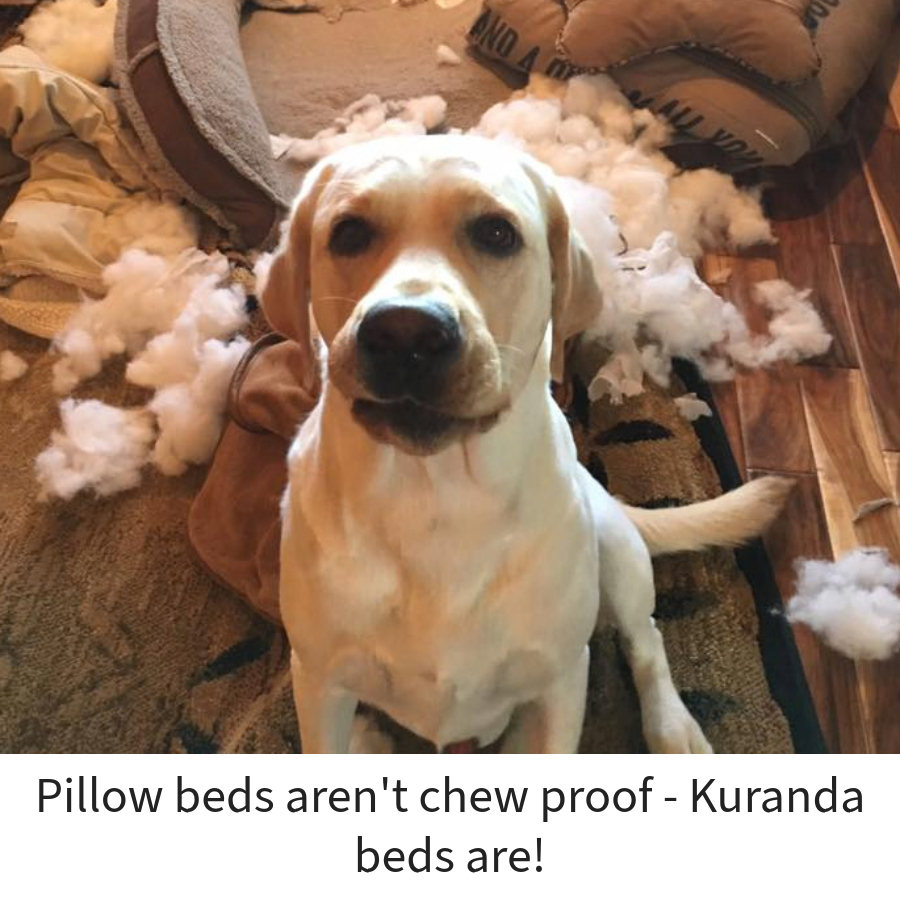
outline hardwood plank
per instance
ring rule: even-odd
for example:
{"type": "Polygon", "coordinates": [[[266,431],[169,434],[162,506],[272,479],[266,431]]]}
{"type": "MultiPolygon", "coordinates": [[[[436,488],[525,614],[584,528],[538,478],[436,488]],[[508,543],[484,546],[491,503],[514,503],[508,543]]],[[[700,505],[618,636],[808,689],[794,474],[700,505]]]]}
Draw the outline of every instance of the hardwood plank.
{"type": "Polygon", "coordinates": [[[900,502],[900,453],[887,451],[883,454],[889,478],[893,488],[893,495],[895,500],[900,502]]]}
{"type": "MultiPolygon", "coordinates": [[[[849,142],[815,155],[815,176],[817,189],[826,199],[825,214],[831,243],[846,243],[882,245],[884,241],[881,225],[855,143],[849,142]]],[[[817,253],[818,248],[810,248],[817,253]]]]}
{"type": "Polygon", "coordinates": [[[900,656],[896,655],[888,660],[881,662],[872,661],[856,663],[857,675],[860,687],[863,708],[869,711],[871,741],[873,745],[873,752],[882,753],[900,753],[900,719],[897,715],[897,710],[900,706],[900,656]]]}
{"type": "Polygon", "coordinates": [[[738,404],[736,387],[734,382],[718,382],[710,385],[716,409],[723,424],[734,457],[742,478],[746,480],[747,472],[740,415],[738,404]]]}
{"type": "MultiPolygon", "coordinates": [[[[809,370],[802,382],[812,445],[833,554],[838,557],[860,545],[885,547],[893,560],[900,561],[900,509],[895,505],[885,506],[856,520],[857,500],[873,487],[882,489],[889,481],[883,458],[877,447],[874,419],[868,405],[860,372],[809,370]],[[845,431],[843,446],[838,433],[841,428],[845,431]]],[[[900,698],[900,656],[884,662],[859,662],[855,663],[862,719],[861,740],[870,752],[900,752],[900,723],[896,711],[900,698]]]]}
{"type": "Polygon", "coordinates": [[[884,449],[900,451],[900,291],[887,250],[882,246],[845,245],[832,247],[857,345],[857,351],[865,382],[875,411],[884,449]]]}
{"type": "MultiPolygon", "coordinates": [[[[892,490],[884,463],[878,432],[860,372],[856,370],[833,370],[805,368],[801,380],[802,394],[816,468],[819,475],[834,552],[839,555],[857,545],[856,528],[869,529],[876,512],[860,517],[863,512],[892,499],[892,490]]],[[[881,544],[888,547],[890,541],[896,541],[896,558],[900,559],[900,529],[895,536],[888,519],[881,544]]]]}
{"type": "MultiPolygon", "coordinates": [[[[794,625],[793,631],[828,749],[833,752],[862,752],[866,750],[864,719],[854,663],[836,653],[822,643],[811,630],[802,625],[794,625]]],[[[784,511],[765,535],[764,541],[780,591],[785,602],[793,595],[796,582],[794,563],[801,558],[832,559],[832,552],[816,475],[798,475],[794,489],[788,498],[784,511]]],[[[751,470],[750,477],[758,477],[769,472],[751,470]]]]}
{"type": "Polygon", "coordinates": [[[748,469],[767,469],[790,473],[815,473],[815,465],[806,425],[804,406],[800,386],[800,369],[786,366],[775,369],[741,373],[735,381],[746,463],[748,469]]]}
{"type": "Polygon", "coordinates": [[[875,95],[868,87],[860,96],[856,128],[857,142],[863,168],[896,275],[900,279],[900,181],[897,177],[898,161],[900,157],[900,126],[890,107],[875,95]]]}

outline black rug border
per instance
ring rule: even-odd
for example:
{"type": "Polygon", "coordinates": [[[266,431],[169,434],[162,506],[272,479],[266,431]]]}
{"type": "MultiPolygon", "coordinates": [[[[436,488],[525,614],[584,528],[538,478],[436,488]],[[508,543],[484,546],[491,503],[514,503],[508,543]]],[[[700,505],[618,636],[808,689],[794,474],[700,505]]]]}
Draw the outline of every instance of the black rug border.
{"type": "MultiPolygon", "coordinates": [[[[759,644],[770,692],[787,719],[796,753],[803,754],[828,752],[791,626],[782,614],[783,602],[768,555],[761,540],[734,551],[737,564],[751,588],[759,620],[759,644]]],[[[742,485],[743,481],[710,388],[693,363],[683,360],[674,360],[674,370],[688,392],[693,392],[710,406],[714,413],[713,417],[701,416],[692,424],[703,449],[713,464],[723,490],[732,490],[742,485]]]]}

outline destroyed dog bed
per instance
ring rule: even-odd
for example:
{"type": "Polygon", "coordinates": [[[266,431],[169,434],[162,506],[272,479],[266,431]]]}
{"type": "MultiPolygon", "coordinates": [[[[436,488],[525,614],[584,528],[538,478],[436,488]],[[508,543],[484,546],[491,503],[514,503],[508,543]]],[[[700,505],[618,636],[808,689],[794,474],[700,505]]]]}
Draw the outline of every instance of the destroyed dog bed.
{"type": "Polygon", "coordinates": [[[563,78],[585,71],[608,71],[635,106],[648,107],[668,119],[674,127],[680,161],[735,170],[761,164],[784,165],[793,163],[822,140],[876,63],[900,7],[896,0],[797,0],[776,4],[763,0],[726,4],[696,0],[642,3],[634,0],[487,0],[469,33],[470,41],[481,53],[517,70],[563,78]]]}
{"type": "Polygon", "coordinates": [[[294,89],[290,69],[303,73],[304,90],[291,101],[306,111],[313,131],[329,123],[322,116],[348,79],[383,96],[409,96],[402,83],[415,73],[419,87],[445,94],[457,110],[478,98],[481,110],[504,94],[508,87],[489,71],[474,75],[470,59],[452,79],[435,65],[434,48],[468,29],[471,46],[519,75],[535,72],[563,78],[583,70],[608,70],[636,106],[647,106],[667,118],[674,128],[672,155],[685,165],[713,165],[731,171],[763,164],[790,164],[821,142],[876,60],[899,7],[898,0],[796,0],[778,5],[760,0],[732,7],[698,0],[680,0],[676,4],[545,0],[486,0],[483,9],[473,0],[447,10],[429,2],[405,8],[364,0],[337,18],[328,4],[300,14],[253,12],[242,48],[241,28],[254,5],[296,10],[305,4],[274,0],[248,5],[241,0],[217,0],[201,4],[186,0],[120,0],[115,54],[123,101],[162,182],[201,208],[244,247],[264,246],[274,241],[276,226],[289,204],[292,183],[272,160],[268,131],[277,129],[265,94],[294,89]],[[328,32],[335,17],[354,40],[343,43],[347,56],[338,66],[328,32]],[[264,17],[280,19],[278,27],[255,26],[264,17]]]}
{"type": "Polygon", "coordinates": [[[236,243],[251,247],[271,242],[280,219],[288,207],[290,191],[275,169],[266,127],[253,95],[238,42],[242,0],[197,3],[183,0],[120,0],[116,28],[116,69],[123,102],[130,119],[157,168],[160,181],[195,204],[230,233],[236,243]]]}
{"type": "Polygon", "coordinates": [[[276,225],[287,210],[297,173],[280,169],[273,160],[268,133],[288,130],[278,111],[286,103],[308,126],[304,138],[330,123],[335,114],[335,98],[373,93],[394,98],[441,92],[451,105],[458,125],[472,125],[485,107],[509,95],[509,84],[472,60],[450,72],[436,66],[435,49],[447,40],[463,53],[465,31],[479,8],[475,0],[444,10],[430,2],[402,8],[377,0],[362,0],[338,16],[329,4],[278,3],[274,0],[251,4],[238,0],[120,0],[116,39],[116,67],[124,105],[164,183],[191,201],[229,231],[233,240],[243,247],[265,246],[274,240],[276,225]],[[294,12],[272,12],[262,7],[298,10],[294,12]],[[298,91],[294,78],[302,76],[303,87],[298,91]]]}

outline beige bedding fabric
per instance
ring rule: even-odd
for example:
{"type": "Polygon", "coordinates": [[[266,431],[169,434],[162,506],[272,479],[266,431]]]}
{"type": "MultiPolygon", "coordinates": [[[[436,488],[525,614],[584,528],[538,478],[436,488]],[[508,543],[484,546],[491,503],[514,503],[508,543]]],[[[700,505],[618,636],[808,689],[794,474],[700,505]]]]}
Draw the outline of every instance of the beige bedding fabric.
{"type": "Polygon", "coordinates": [[[116,260],[124,248],[141,234],[142,227],[159,223],[155,216],[164,206],[183,230],[183,247],[196,243],[196,224],[191,216],[162,201],[147,177],[142,149],[120,116],[110,92],[46,64],[37,54],[20,45],[0,51],[0,158],[18,161],[26,177],[0,223],[0,320],[48,338],[61,327],[78,301],[78,289],[101,294],[103,267],[116,260]]]}

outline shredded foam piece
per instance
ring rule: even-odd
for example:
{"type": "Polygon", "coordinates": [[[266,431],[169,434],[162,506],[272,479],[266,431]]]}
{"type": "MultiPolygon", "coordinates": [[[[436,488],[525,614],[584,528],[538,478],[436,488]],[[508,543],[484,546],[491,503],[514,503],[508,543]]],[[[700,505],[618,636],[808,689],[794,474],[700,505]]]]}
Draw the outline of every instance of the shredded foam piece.
{"type": "Polygon", "coordinates": [[[444,44],[439,44],[436,50],[436,57],[438,65],[451,66],[460,66],[462,61],[458,54],[448,46],[444,44]]]}
{"type": "Polygon", "coordinates": [[[680,414],[688,421],[695,421],[701,417],[712,417],[712,410],[706,402],[698,398],[695,393],[691,392],[674,399],[674,402],[680,414]]]}
{"type": "Polygon", "coordinates": [[[9,350],[0,351],[0,382],[12,382],[22,377],[29,368],[28,363],[21,357],[9,350]]]}
{"type": "Polygon", "coordinates": [[[803,623],[817,633],[828,646],[851,658],[883,660],[891,656],[900,644],[900,597],[897,593],[900,582],[900,568],[889,560],[887,550],[880,548],[861,548],[848,553],[836,562],[817,560],[798,560],[796,564],[798,578],[795,595],[788,603],[786,615],[789,621],[803,623]]]}
{"type": "Polygon", "coordinates": [[[172,260],[138,249],[130,249],[103,271],[103,279],[108,291],[101,301],[86,300],[53,342],[61,357],[54,367],[54,390],[67,395],[80,381],[98,374],[105,360],[124,353],[136,358],[155,337],[174,330],[178,336],[154,345],[148,356],[131,371],[137,383],[151,385],[159,376],[141,376],[142,370],[148,365],[179,367],[178,357],[189,343],[228,336],[245,323],[243,291],[236,287],[219,287],[229,273],[228,260],[220,254],[207,255],[195,249],[185,251],[172,260]]]}
{"type": "Polygon", "coordinates": [[[41,500],[56,496],[67,501],[83,490],[92,490],[97,496],[105,496],[136,487],[140,481],[140,471],[147,461],[155,433],[152,417],[143,410],[118,409],[96,400],[77,401],[68,397],[60,403],[62,429],[53,432],[49,446],[38,455],[35,464],[41,500]]]}
{"type": "Polygon", "coordinates": [[[179,475],[191,464],[203,464],[211,459],[223,427],[228,385],[236,365],[250,344],[244,339],[229,340],[246,324],[245,295],[241,287],[224,283],[231,269],[225,256],[189,250],[172,259],[133,249],[126,252],[102,274],[109,291],[101,301],[86,301],[54,343],[61,356],[53,368],[56,391],[67,394],[80,380],[98,373],[107,359],[123,353],[131,357],[126,369],[127,381],[156,391],[144,411],[123,411],[101,404],[85,407],[66,400],[62,405],[64,427],[38,459],[39,480],[44,495],[68,498],[86,487],[104,495],[137,485],[143,465],[150,461],[165,475],[179,475]],[[101,444],[84,443],[82,425],[94,418],[105,437],[101,444]],[[95,472],[84,458],[92,452],[98,455],[95,472]],[[140,442],[135,440],[137,416],[148,430],[140,430],[140,442]]]}
{"type": "Polygon", "coordinates": [[[228,344],[215,340],[206,341],[200,349],[195,372],[189,379],[168,384],[157,391],[147,408],[156,415],[159,433],[152,455],[152,461],[164,475],[179,475],[191,464],[207,463],[212,457],[222,429],[228,389],[235,367],[250,345],[246,339],[239,338],[228,344]]]}
{"type": "Polygon", "coordinates": [[[852,519],[853,523],[858,522],[867,516],[875,512],[888,506],[897,505],[896,501],[891,497],[886,496],[870,500],[862,503],[856,511],[852,519]]]}
{"type": "Polygon", "coordinates": [[[24,44],[52,65],[85,80],[101,84],[109,79],[113,62],[114,28],[117,11],[117,0],[109,0],[102,6],[90,0],[44,0],[19,27],[24,44]]]}
{"type": "Polygon", "coordinates": [[[331,127],[324,129],[309,139],[295,138],[285,135],[269,136],[274,158],[286,158],[301,164],[311,163],[343,147],[381,137],[425,134],[441,125],[445,120],[447,106],[446,101],[436,94],[399,101],[383,101],[378,95],[369,94],[349,105],[331,127]]]}

